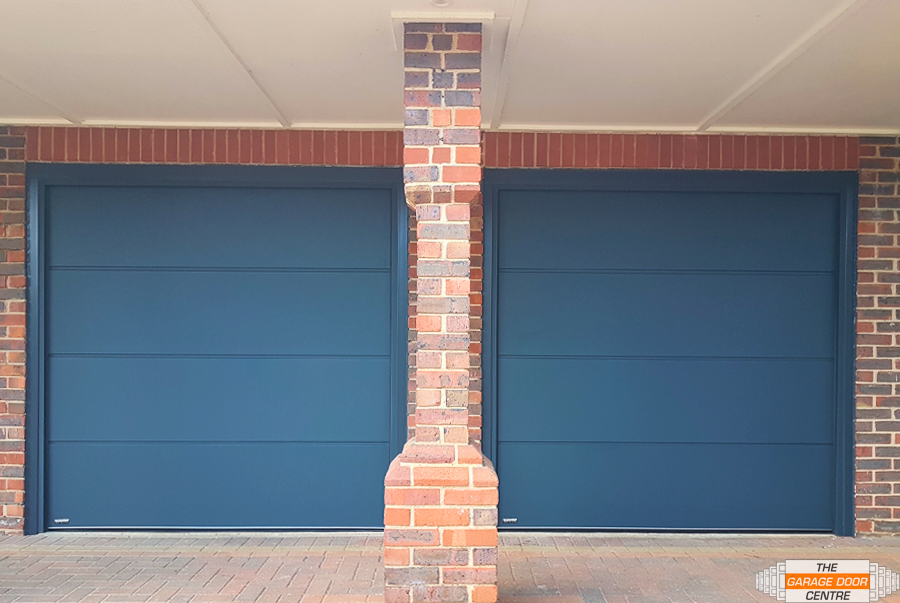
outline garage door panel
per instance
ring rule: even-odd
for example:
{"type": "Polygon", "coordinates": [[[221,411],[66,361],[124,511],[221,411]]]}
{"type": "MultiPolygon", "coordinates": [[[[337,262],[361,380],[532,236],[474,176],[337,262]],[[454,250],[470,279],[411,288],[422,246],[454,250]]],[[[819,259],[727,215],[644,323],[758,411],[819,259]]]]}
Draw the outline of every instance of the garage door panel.
{"type": "Polygon", "coordinates": [[[49,353],[138,354],[349,354],[388,355],[389,351],[391,283],[390,271],[308,272],[248,271],[133,271],[79,270],[52,270],[48,280],[52,295],[67,302],[49,305],[49,353]]]}
{"type": "Polygon", "coordinates": [[[837,254],[837,195],[759,193],[552,191],[518,191],[499,192],[503,218],[499,222],[499,236],[503,242],[499,260],[501,268],[538,269],[594,269],[637,270],[681,269],[687,266],[702,270],[811,271],[834,271],[837,254]]]}
{"type": "Polygon", "coordinates": [[[498,447],[498,470],[501,484],[500,518],[518,518],[517,527],[589,527],[695,529],[831,530],[834,524],[832,506],[822,502],[834,500],[833,447],[824,445],[778,445],[590,444],[568,443],[533,445],[505,443],[498,447]]]}
{"type": "Polygon", "coordinates": [[[91,186],[50,185],[45,191],[45,411],[46,489],[43,516],[47,528],[372,528],[382,525],[383,482],[399,427],[394,413],[397,351],[393,317],[398,317],[396,275],[399,170],[230,170],[93,167],[79,176],[91,186]],[[215,186],[192,186],[185,183],[219,173],[215,186]],[[280,186],[251,185],[249,178],[269,179],[280,186]],[[130,172],[142,180],[123,187],[130,172]]]}
{"type": "Polygon", "coordinates": [[[499,354],[506,355],[699,356],[828,358],[834,353],[835,278],[830,274],[726,274],[666,273],[543,273],[506,271],[499,274],[499,354]]]}
{"type": "Polygon", "coordinates": [[[833,444],[834,415],[821,412],[822,403],[834,399],[833,362],[829,360],[722,360],[582,358],[518,358],[499,358],[498,386],[501,393],[499,437],[502,442],[597,442],[802,443],[833,444]]]}
{"type": "Polygon", "coordinates": [[[839,191],[810,175],[794,178],[761,175],[697,174],[665,175],[497,172],[487,175],[486,215],[494,264],[486,307],[491,308],[487,351],[496,354],[489,377],[497,385],[487,403],[496,405],[496,462],[501,482],[500,518],[519,520],[514,527],[719,530],[834,530],[839,504],[835,486],[838,472],[848,461],[835,456],[843,426],[838,424],[838,266],[844,261],[842,215],[847,209],[839,191]]]}
{"type": "Polygon", "coordinates": [[[49,476],[54,495],[49,499],[48,520],[69,519],[68,527],[179,527],[229,527],[379,527],[382,521],[383,476],[390,459],[388,444],[254,443],[219,443],[173,442],[159,443],[54,443],[49,446],[49,476]],[[348,490],[348,478],[352,478],[352,490],[348,490]]]}
{"type": "Polygon", "coordinates": [[[86,357],[50,357],[48,365],[49,392],[54,401],[48,420],[49,441],[195,441],[387,442],[389,433],[390,383],[390,359],[378,357],[304,358],[86,357]]]}
{"type": "Polygon", "coordinates": [[[48,229],[49,266],[108,266],[245,268],[250,267],[289,268],[390,268],[390,240],[391,193],[389,189],[190,187],[50,187],[48,195],[51,211],[48,229]]]}

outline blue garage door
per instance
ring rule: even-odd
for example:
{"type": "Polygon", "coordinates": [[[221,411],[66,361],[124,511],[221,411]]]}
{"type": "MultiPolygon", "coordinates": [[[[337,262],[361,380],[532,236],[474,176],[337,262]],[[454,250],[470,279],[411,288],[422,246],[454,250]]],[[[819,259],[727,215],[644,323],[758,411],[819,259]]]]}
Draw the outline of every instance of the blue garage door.
{"type": "Polygon", "coordinates": [[[51,186],[46,189],[47,440],[46,521],[48,528],[143,527],[205,528],[376,527],[381,524],[383,479],[391,454],[392,237],[393,195],[389,184],[378,188],[286,188],[155,186],[51,186]]]}
{"type": "Polygon", "coordinates": [[[835,525],[835,449],[836,349],[840,197],[834,194],[556,190],[500,189],[496,196],[497,446],[502,518],[517,519],[517,527],[649,529],[752,529],[833,530],[835,525]]]}

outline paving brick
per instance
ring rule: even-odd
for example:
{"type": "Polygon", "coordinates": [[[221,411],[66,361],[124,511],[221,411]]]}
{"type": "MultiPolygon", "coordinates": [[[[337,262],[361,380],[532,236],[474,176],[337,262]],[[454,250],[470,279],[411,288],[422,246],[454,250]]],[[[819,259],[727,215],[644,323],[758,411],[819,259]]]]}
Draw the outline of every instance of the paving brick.
{"type": "MultiPolygon", "coordinates": [[[[51,533],[34,536],[0,536],[0,603],[25,602],[183,602],[384,603],[380,533],[254,534],[85,534],[51,533]]],[[[501,535],[498,575],[500,603],[692,603],[770,601],[770,596],[754,591],[754,573],[783,560],[822,557],[867,559],[900,571],[900,539],[888,537],[839,538],[827,535],[748,536],[742,535],[553,534],[507,533],[501,535]]]]}

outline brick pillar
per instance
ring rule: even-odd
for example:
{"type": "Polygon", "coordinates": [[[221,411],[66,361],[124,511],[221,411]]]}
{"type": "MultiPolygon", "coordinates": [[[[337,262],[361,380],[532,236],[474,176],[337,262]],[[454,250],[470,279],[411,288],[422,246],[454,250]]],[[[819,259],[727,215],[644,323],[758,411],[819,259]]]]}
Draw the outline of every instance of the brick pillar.
{"type": "Polygon", "coordinates": [[[416,407],[414,436],[391,465],[385,480],[385,598],[387,603],[431,601],[493,603],[497,598],[497,477],[492,466],[469,436],[470,222],[472,205],[480,205],[481,158],[480,139],[481,26],[477,24],[407,24],[405,34],[405,87],[404,174],[408,204],[415,207],[417,219],[416,407]]]}
{"type": "Polygon", "coordinates": [[[900,534],[900,258],[900,162],[900,139],[893,137],[874,137],[860,139],[860,171],[858,239],[856,430],[856,498],[857,532],[900,534]]]}
{"type": "Polygon", "coordinates": [[[0,416],[0,532],[21,533],[23,527],[24,475],[25,365],[25,127],[0,126],[0,322],[0,416]]]}

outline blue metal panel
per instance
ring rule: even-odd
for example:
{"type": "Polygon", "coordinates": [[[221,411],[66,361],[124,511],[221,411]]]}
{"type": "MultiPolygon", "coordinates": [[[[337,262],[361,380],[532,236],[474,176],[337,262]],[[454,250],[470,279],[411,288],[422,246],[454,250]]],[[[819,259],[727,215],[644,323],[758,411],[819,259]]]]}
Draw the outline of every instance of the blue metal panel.
{"type": "Polygon", "coordinates": [[[84,353],[103,354],[138,354],[321,355],[389,355],[390,343],[390,314],[391,286],[390,271],[336,272],[290,272],[255,270],[227,271],[121,270],[49,269],[49,287],[53,300],[65,300],[49,304],[49,353],[54,354],[84,353]]]}
{"type": "Polygon", "coordinates": [[[126,440],[163,442],[167,441],[352,442],[388,443],[389,423],[390,364],[388,357],[177,357],[67,356],[50,358],[48,365],[49,389],[54,392],[48,420],[48,438],[50,442],[75,441],[108,442],[126,440]]]}
{"type": "Polygon", "coordinates": [[[301,526],[327,528],[378,528],[382,523],[383,477],[390,459],[388,444],[364,443],[323,444],[292,442],[135,442],[53,443],[48,446],[48,475],[49,485],[48,519],[70,519],[68,527],[101,528],[295,528],[301,526]]]}
{"type": "Polygon", "coordinates": [[[263,528],[380,527],[383,475],[391,456],[397,452],[405,390],[404,354],[405,262],[400,269],[399,254],[405,251],[405,221],[398,170],[344,170],[248,169],[67,166],[38,167],[31,172],[32,220],[40,224],[31,257],[42,264],[30,283],[46,295],[46,334],[28,344],[47,355],[37,368],[47,388],[28,399],[41,440],[29,450],[39,449],[45,480],[30,474],[29,532],[55,527],[53,519],[68,519],[67,528],[263,528]],[[35,518],[34,498],[43,506],[44,515],[35,518]]]}
{"type": "Polygon", "coordinates": [[[833,506],[834,480],[834,448],[826,445],[785,445],[582,443],[510,444],[499,443],[500,518],[517,518],[519,527],[718,530],[830,530],[834,524],[833,506]]]}
{"type": "Polygon", "coordinates": [[[487,450],[493,455],[501,478],[501,518],[518,518],[518,528],[704,529],[719,530],[829,530],[852,534],[852,489],[845,475],[852,462],[852,398],[846,375],[852,375],[852,257],[854,177],[840,174],[799,174],[523,171],[505,170],[486,173],[485,425],[487,450]]]}
{"type": "Polygon", "coordinates": [[[661,359],[520,357],[499,359],[500,414],[499,437],[502,442],[577,442],[782,443],[834,444],[834,414],[822,410],[834,396],[834,364],[832,360],[661,359]]]}
{"type": "Polygon", "coordinates": [[[642,357],[798,357],[830,358],[834,355],[835,276],[828,274],[745,274],[623,273],[511,273],[499,272],[499,355],[592,355],[642,357]]]}
{"type": "Polygon", "coordinates": [[[51,186],[46,194],[52,209],[48,226],[48,266],[80,266],[222,268],[378,268],[390,270],[392,193],[389,189],[277,188],[247,190],[243,187],[192,187],[51,186]]]}
{"type": "Polygon", "coordinates": [[[503,207],[498,236],[502,246],[497,260],[499,269],[522,268],[532,269],[683,270],[834,271],[836,267],[838,195],[809,194],[713,192],[531,191],[500,191],[499,202],[503,207]]]}

